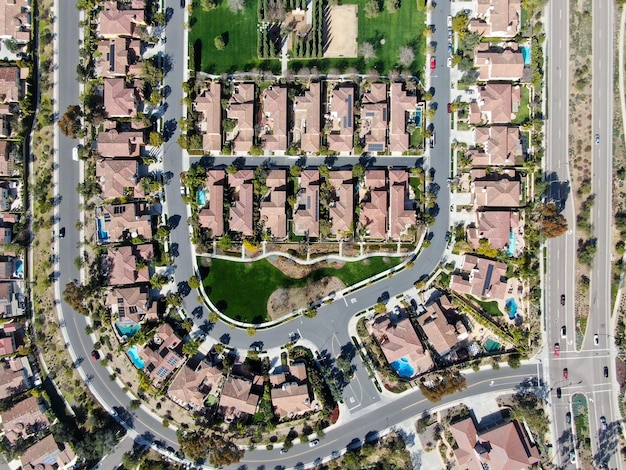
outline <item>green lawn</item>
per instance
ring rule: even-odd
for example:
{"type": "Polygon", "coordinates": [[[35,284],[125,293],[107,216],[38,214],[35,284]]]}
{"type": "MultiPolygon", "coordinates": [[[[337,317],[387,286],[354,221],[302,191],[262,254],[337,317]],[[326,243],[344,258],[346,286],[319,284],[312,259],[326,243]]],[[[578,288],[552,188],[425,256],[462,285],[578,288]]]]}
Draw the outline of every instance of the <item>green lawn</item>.
{"type": "Polygon", "coordinates": [[[481,306],[481,307],[486,313],[492,317],[502,316],[503,314],[499,308],[497,301],[481,301],[476,298],[472,296],[469,296],[471,299],[481,306]]]}
{"type": "Polygon", "coordinates": [[[218,7],[210,11],[205,11],[199,6],[199,2],[194,2],[193,13],[190,18],[190,30],[189,35],[190,53],[195,69],[203,72],[212,73],[247,71],[253,68],[280,70],[280,64],[278,60],[259,60],[257,53],[257,0],[246,0],[244,11],[235,15],[228,9],[226,1],[221,2],[218,7]],[[214,38],[220,35],[225,39],[226,45],[222,51],[215,49],[214,38]]]}
{"type": "Polygon", "coordinates": [[[530,115],[529,103],[530,95],[530,91],[527,87],[523,86],[521,88],[521,99],[518,112],[515,118],[512,122],[515,124],[523,124],[529,119],[530,115]]]}
{"type": "Polygon", "coordinates": [[[270,296],[276,289],[283,287],[299,287],[328,276],[336,276],[349,286],[399,264],[400,259],[376,257],[367,260],[367,264],[362,261],[349,263],[338,269],[328,268],[320,269],[301,279],[293,279],[286,276],[266,260],[247,263],[234,262],[216,259],[212,259],[210,268],[199,268],[207,294],[213,303],[224,313],[231,318],[252,323],[259,323],[267,320],[267,303],[270,296]]]}

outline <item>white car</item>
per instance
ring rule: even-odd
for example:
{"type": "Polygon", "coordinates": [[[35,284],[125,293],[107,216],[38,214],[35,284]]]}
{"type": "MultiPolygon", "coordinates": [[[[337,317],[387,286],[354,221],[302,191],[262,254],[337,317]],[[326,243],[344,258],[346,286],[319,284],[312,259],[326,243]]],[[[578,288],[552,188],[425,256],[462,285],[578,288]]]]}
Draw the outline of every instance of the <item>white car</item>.
{"type": "Polygon", "coordinates": [[[452,67],[452,57],[448,57],[447,60],[447,67],[452,67]]]}
{"type": "Polygon", "coordinates": [[[452,25],[452,16],[447,16],[447,26],[450,28],[452,25]]]}
{"type": "Polygon", "coordinates": [[[78,146],[76,146],[72,148],[72,157],[74,161],[78,161],[79,159],[79,155],[78,150],[79,150],[78,146]]]}

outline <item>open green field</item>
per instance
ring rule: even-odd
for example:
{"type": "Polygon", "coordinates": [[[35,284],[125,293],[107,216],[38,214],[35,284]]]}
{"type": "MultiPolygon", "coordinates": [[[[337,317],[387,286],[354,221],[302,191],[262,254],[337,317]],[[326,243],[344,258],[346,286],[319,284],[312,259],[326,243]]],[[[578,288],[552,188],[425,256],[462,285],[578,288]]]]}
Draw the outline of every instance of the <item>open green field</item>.
{"type": "Polygon", "coordinates": [[[530,91],[528,87],[522,85],[521,89],[519,110],[515,118],[512,122],[515,124],[523,124],[529,119],[530,115],[529,101],[530,99],[530,91]]]}
{"type": "Polygon", "coordinates": [[[267,302],[273,292],[279,288],[287,288],[300,287],[328,276],[335,276],[342,280],[347,287],[399,264],[400,258],[389,258],[377,257],[368,259],[367,263],[362,261],[347,263],[340,269],[326,268],[317,270],[302,279],[294,279],[287,276],[265,259],[249,263],[244,263],[213,259],[209,268],[200,267],[200,272],[207,295],[218,309],[231,318],[240,321],[255,323],[260,323],[267,320],[267,302]]]}
{"type": "Polygon", "coordinates": [[[193,12],[190,18],[189,51],[195,70],[211,73],[233,73],[239,71],[248,71],[254,68],[279,71],[280,63],[276,60],[259,60],[257,54],[257,0],[246,0],[244,12],[233,14],[227,7],[227,2],[223,0],[217,8],[206,12],[199,6],[199,2],[194,2],[193,12]],[[214,42],[214,38],[221,35],[227,45],[221,50],[216,50],[214,42]]]}

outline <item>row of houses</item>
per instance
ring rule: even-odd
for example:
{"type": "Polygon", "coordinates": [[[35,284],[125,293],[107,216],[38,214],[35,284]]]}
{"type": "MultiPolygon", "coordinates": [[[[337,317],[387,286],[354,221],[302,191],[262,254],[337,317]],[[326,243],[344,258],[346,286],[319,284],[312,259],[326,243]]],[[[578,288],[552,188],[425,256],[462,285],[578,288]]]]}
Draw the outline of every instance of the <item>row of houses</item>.
{"type": "MultiPolygon", "coordinates": [[[[329,171],[327,176],[322,176],[319,170],[306,168],[292,181],[293,190],[288,183],[287,169],[275,169],[267,171],[265,181],[267,192],[261,196],[258,218],[263,230],[278,240],[285,239],[291,231],[296,236],[320,238],[320,225],[324,223],[320,218],[321,191],[325,184],[328,209],[329,234],[339,240],[351,236],[357,227],[363,229],[365,237],[373,239],[400,239],[416,221],[415,195],[409,183],[409,173],[405,170],[374,169],[366,171],[362,181],[356,180],[350,170],[329,171]],[[291,198],[293,207],[287,202],[291,198]],[[357,215],[356,206],[360,207],[357,215]]],[[[198,215],[200,226],[206,228],[212,237],[219,237],[228,232],[237,232],[246,238],[255,234],[254,171],[245,168],[230,175],[223,170],[208,170],[205,186],[201,188],[200,207],[198,215]]]]}
{"type": "Polygon", "coordinates": [[[254,83],[236,83],[231,89],[216,81],[204,83],[193,105],[194,110],[199,116],[199,130],[202,135],[202,150],[209,154],[221,154],[224,146],[230,146],[235,154],[247,154],[256,144],[267,153],[280,155],[295,147],[305,154],[319,153],[324,146],[330,151],[340,155],[353,155],[356,144],[367,152],[401,154],[410,148],[410,135],[407,129],[410,123],[420,125],[421,111],[424,105],[418,102],[417,96],[406,91],[402,83],[368,83],[361,86],[348,82],[311,82],[305,90],[293,84],[276,84],[259,91],[254,83]],[[225,111],[222,104],[225,100],[227,104],[225,111]]]}

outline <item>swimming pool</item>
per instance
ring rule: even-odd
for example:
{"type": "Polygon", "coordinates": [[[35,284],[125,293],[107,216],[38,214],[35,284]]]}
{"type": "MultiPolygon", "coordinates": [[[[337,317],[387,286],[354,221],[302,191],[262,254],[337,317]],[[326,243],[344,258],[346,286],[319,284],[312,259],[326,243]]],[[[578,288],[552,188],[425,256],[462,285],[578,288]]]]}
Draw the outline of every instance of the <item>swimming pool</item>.
{"type": "Polygon", "coordinates": [[[422,125],[422,108],[420,107],[419,106],[416,110],[415,119],[415,123],[416,127],[421,127],[422,125]]]}
{"type": "Polygon", "coordinates": [[[138,351],[138,347],[135,345],[128,350],[127,353],[129,356],[134,365],[139,369],[143,369],[145,365],[144,361],[139,357],[138,351]]]}
{"type": "Polygon", "coordinates": [[[142,330],[140,326],[136,324],[126,325],[122,324],[119,322],[115,322],[115,325],[120,335],[126,336],[129,338],[133,336],[139,331],[142,330]]]}
{"type": "Polygon", "coordinates": [[[512,256],[515,252],[515,234],[512,232],[510,232],[509,243],[507,254],[512,256]]]}
{"type": "Polygon", "coordinates": [[[204,206],[206,202],[206,193],[205,189],[199,189],[197,193],[197,202],[200,207],[204,206]]]}
{"type": "Polygon", "coordinates": [[[101,218],[97,218],[97,224],[98,238],[100,242],[108,242],[109,239],[108,232],[105,231],[103,226],[103,222],[101,218]]]}
{"type": "Polygon", "coordinates": [[[485,343],[484,347],[487,352],[496,352],[500,350],[501,348],[501,344],[496,341],[490,338],[488,338],[485,343]]]}
{"type": "Polygon", "coordinates": [[[523,58],[524,65],[530,65],[531,61],[530,47],[526,46],[521,46],[521,50],[523,58]]]}
{"type": "Polygon", "coordinates": [[[410,378],[415,375],[415,371],[409,362],[408,358],[402,356],[401,358],[391,363],[391,367],[395,370],[400,377],[405,378],[410,378]]]}
{"type": "Polygon", "coordinates": [[[16,268],[16,277],[21,278],[23,278],[23,261],[19,259],[18,259],[15,264],[16,268]]]}
{"type": "Polygon", "coordinates": [[[509,316],[510,320],[515,318],[518,307],[516,303],[514,298],[509,298],[506,302],[506,308],[507,308],[509,312],[509,316]]]}

